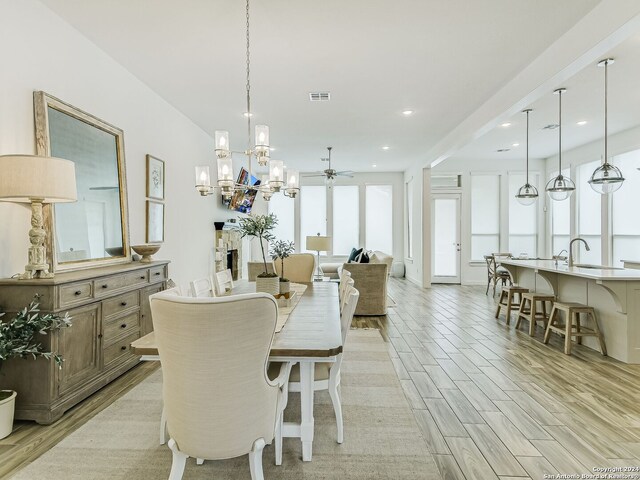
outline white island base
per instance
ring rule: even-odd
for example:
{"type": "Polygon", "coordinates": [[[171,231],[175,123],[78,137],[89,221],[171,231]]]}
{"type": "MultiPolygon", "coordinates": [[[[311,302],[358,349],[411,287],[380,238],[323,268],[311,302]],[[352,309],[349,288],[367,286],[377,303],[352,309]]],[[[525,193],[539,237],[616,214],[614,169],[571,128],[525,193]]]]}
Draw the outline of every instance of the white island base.
{"type": "MultiPolygon", "coordinates": [[[[560,302],[577,302],[590,306],[595,309],[601,331],[603,332],[609,356],[626,363],[640,364],[640,270],[627,269],[570,267],[561,264],[556,267],[553,260],[522,260],[510,259],[501,261],[501,265],[511,273],[514,283],[527,288],[533,292],[554,294],[560,302]]],[[[582,339],[584,346],[600,351],[597,339],[592,337],[586,337],[582,339]]]]}

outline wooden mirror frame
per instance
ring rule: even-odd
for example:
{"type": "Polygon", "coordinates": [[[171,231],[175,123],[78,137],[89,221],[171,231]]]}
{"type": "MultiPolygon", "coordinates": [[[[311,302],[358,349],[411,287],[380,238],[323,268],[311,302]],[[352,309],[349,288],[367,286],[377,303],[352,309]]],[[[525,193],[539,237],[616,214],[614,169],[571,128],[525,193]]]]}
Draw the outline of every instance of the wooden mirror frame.
{"type": "Polygon", "coordinates": [[[34,91],[35,130],[36,138],[36,155],[51,156],[48,108],[52,108],[96,128],[112,134],[116,139],[116,145],[118,176],[120,197],[120,204],[123,256],[115,257],[107,257],[65,262],[59,262],[56,249],[55,216],[53,205],[44,205],[44,217],[45,227],[48,232],[46,245],[47,253],[47,262],[51,263],[52,272],[70,271],[117,264],[128,263],[132,262],[130,245],[127,189],[124,144],[124,134],[122,130],[100,119],[42,91],[34,91]]]}

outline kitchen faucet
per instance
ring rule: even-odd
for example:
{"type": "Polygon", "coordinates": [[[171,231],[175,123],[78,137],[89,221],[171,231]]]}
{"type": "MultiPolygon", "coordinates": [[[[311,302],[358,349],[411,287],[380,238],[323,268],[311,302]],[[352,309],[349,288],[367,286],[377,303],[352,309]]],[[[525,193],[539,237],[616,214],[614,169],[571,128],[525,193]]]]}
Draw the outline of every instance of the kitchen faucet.
{"type": "Polygon", "coordinates": [[[553,256],[553,260],[555,261],[555,265],[557,268],[558,264],[558,261],[561,260],[565,260],[568,258],[566,257],[562,257],[562,253],[564,252],[568,254],[567,250],[566,249],[562,249],[558,254],[553,256]]]}
{"type": "Polygon", "coordinates": [[[579,241],[583,242],[587,251],[590,251],[590,248],[587,242],[583,239],[579,237],[576,237],[570,241],[569,248],[569,255],[568,266],[570,267],[574,266],[573,253],[572,247],[574,242],[579,241]]]}

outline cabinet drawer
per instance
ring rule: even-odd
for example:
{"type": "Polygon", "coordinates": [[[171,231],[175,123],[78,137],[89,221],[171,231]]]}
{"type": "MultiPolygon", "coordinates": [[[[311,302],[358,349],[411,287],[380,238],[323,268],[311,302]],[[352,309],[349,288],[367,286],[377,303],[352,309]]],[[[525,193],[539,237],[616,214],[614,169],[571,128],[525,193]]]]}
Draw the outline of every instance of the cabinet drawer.
{"type": "Polygon", "coordinates": [[[139,312],[137,312],[118,318],[106,321],[104,325],[104,345],[108,346],[115,342],[119,338],[130,333],[136,332],[136,334],[139,334],[139,312]]]}
{"type": "Polygon", "coordinates": [[[149,271],[149,280],[152,284],[158,281],[162,281],[166,279],[166,277],[165,270],[166,272],[165,266],[161,266],[159,267],[151,268],[149,271]]]}
{"type": "Polygon", "coordinates": [[[107,318],[135,307],[139,306],[139,291],[134,291],[129,293],[125,294],[103,301],[103,314],[104,318],[107,318]]]}
{"type": "Polygon", "coordinates": [[[139,334],[137,332],[123,338],[110,346],[104,349],[104,362],[105,368],[108,368],[110,364],[125,360],[133,355],[130,345],[134,341],[139,338],[139,334]]]}
{"type": "Polygon", "coordinates": [[[95,296],[98,297],[106,296],[112,292],[128,287],[147,283],[147,270],[141,270],[114,276],[101,278],[94,281],[94,286],[95,296]]]}
{"type": "Polygon", "coordinates": [[[79,282],[60,286],[58,292],[60,308],[63,308],[92,298],[93,288],[92,282],[88,281],[86,282],[79,282]]]}

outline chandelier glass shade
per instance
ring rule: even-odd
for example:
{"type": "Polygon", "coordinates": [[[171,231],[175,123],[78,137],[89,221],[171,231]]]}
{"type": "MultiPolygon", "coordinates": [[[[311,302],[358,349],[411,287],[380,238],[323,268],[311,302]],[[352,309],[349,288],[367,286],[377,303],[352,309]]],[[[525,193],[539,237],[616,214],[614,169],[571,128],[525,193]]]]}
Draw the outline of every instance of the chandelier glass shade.
{"type": "Polygon", "coordinates": [[[608,66],[614,62],[613,58],[608,58],[599,62],[597,66],[604,67],[604,163],[597,168],[591,176],[588,182],[593,190],[600,194],[605,194],[617,191],[622,185],[625,180],[620,169],[608,162],[608,103],[607,99],[608,95],[608,66]]]}
{"type": "Polygon", "coordinates": [[[545,187],[546,192],[551,199],[555,201],[562,201],[568,199],[575,190],[575,183],[568,177],[562,175],[562,94],[566,91],[565,87],[554,90],[554,94],[557,94],[559,98],[559,115],[558,128],[559,132],[558,167],[558,175],[550,180],[545,187]]]}
{"type": "Polygon", "coordinates": [[[519,203],[525,206],[529,206],[534,204],[539,196],[537,188],[529,183],[529,115],[532,109],[526,109],[522,111],[526,114],[526,181],[524,185],[519,188],[517,193],[515,196],[519,203]]]}
{"type": "Polygon", "coordinates": [[[225,198],[229,198],[237,191],[244,191],[251,189],[250,182],[253,177],[252,172],[252,162],[255,159],[259,167],[269,167],[269,174],[262,176],[260,184],[255,189],[260,192],[265,200],[269,200],[273,194],[282,191],[285,196],[295,198],[300,190],[299,175],[296,170],[290,171],[288,176],[282,161],[270,159],[270,134],[268,125],[256,125],[253,146],[251,146],[251,130],[250,59],[249,0],[246,0],[246,110],[248,142],[249,146],[245,151],[231,151],[228,131],[215,131],[215,152],[217,159],[217,183],[212,184],[209,166],[196,166],[196,190],[203,196],[212,195],[218,189],[225,198]],[[246,155],[247,165],[247,183],[239,183],[234,180],[233,161],[233,153],[246,155]]]}

